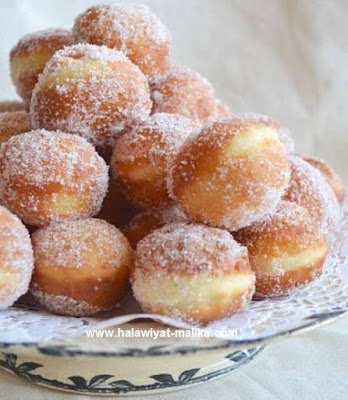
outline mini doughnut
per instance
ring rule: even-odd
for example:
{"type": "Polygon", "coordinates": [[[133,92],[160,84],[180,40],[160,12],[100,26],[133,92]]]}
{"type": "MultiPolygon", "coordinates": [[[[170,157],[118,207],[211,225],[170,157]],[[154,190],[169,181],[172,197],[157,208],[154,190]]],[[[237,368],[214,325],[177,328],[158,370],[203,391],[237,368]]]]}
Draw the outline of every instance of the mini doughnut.
{"type": "Polygon", "coordinates": [[[28,111],[28,107],[27,106],[24,102],[14,101],[0,101],[0,113],[8,112],[23,111],[28,111]]]}
{"type": "Polygon", "coordinates": [[[28,231],[18,217],[14,215],[4,207],[0,206],[0,310],[12,306],[17,299],[28,291],[29,285],[34,267],[34,260],[32,247],[28,231]]]}
{"type": "Polygon", "coordinates": [[[104,161],[96,152],[92,145],[78,135],[40,130],[17,135],[4,142],[0,148],[0,201],[27,224],[35,226],[42,226],[54,222],[72,219],[85,218],[98,213],[107,190],[108,180],[108,169],[104,161]]]}
{"type": "Polygon", "coordinates": [[[117,227],[122,227],[127,224],[136,213],[137,211],[135,207],[127,200],[121,191],[118,184],[114,180],[110,178],[108,191],[103,203],[101,210],[97,217],[105,220],[111,224],[117,227]]]}
{"type": "Polygon", "coordinates": [[[337,228],[340,217],[340,207],[337,199],[332,189],[322,174],[314,167],[297,155],[291,158],[291,167],[292,171],[289,185],[282,199],[294,202],[307,209],[307,210],[315,222],[317,228],[322,234],[326,235],[337,228]]]}
{"type": "Polygon", "coordinates": [[[167,73],[162,76],[157,78],[152,84],[153,113],[161,112],[179,114],[200,122],[206,122],[214,119],[217,113],[217,103],[215,97],[215,93],[213,88],[209,82],[199,74],[184,66],[174,65],[170,67],[167,73]]]}
{"type": "Polygon", "coordinates": [[[279,139],[277,128],[271,121],[255,120],[242,117],[228,118],[206,125],[199,134],[191,137],[186,141],[173,162],[168,182],[169,190],[173,198],[177,200],[187,215],[194,221],[234,231],[249,225],[261,219],[274,212],[288,184],[290,177],[290,165],[283,145],[279,139]]]}
{"type": "Polygon", "coordinates": [[[122,53],[103,46],[97,46],[85,44],[78,44],[58,51],[46,65],[33,92],[31,107],[32,124],[35,129],[42,128],[50,130],[59,130],[71,133],[78,133],[97,147],[108,148],[113,147],[116,135],[123,130],[126,122],[130,120],[143,120],[147,118],[151,109],[149,86],[145,77],[136,66],[131,63],[122,53]]]}
{"type": "Polygon", "coordinates": [[[135,297],[145,312],[160,314],[193,322],[205,323],[227,317],[237,312],[248,304],[254,292],[255,284],[255,278],[250,266],[246,248],[239,245],[227,231],[194,224],[171,224],[156,230],[139,242],[136,252],[135,267],[131,274],[131,282],[135,297]]]}
{"type": "Polygon", "coordinates": [[[39,229],[34,233],[32,238],[35,257],[35,269],[30,291],[42,306],[54,313],[76,316],[88,316],[111,308],[119,304],[126,294],[129,287],[129,269],[132,264],[132,250],[127,240],[119,230],[105,221],[93,218],[76,221],[67,221],[39,229]]]}
{"type": "Polygon", "coordinates": [[[11,137],[18,134],[30,131],[31,129],[31,125],[30,116],[28,112],[24,111],[17,111],[13,112],[8,112],[0,113],[0,144],[11,137]]]}
{"type": "Polygon", "coordinates": [[[47,62],[53,55],[56,51],[62,48],[73,44],[73,38],[70,30],[53,28],[40,31],[25,35],[12,49],[10,53],[10,68],[12,80],[17,89],[18,94],[23,98],[25,102],[29,103],[33,89],[38,79],[39,74],[42,72],[47,62]]]}
{"type": "Polygon", "coordinates": [[[157,17],[151,12],[147,6],[142,5],[100,4],[89,8],[77,17],[73,29],[76,42],[85,42],[98,45],[104,45],[110,48],[122,51],[133,63],[139,67],[142,72],[150,78],[159,74],[165,73],[168,68],[170,45],[170,35],[168,30],[157,17]]]}
{"type": "Polygon", "coordinates": [[[256,275],[256,295],[260,297],[269,297],[287,295],[294,287],[305,285],[320,275],[328,249],[325,236],[318,233],[310,215],[307,210],[295,203],[282,201],[276,213],[268,217],[263,221],[243,229],[235,234],[236,240],[248,248],[250,264],[256,275]]]}
{"type": "Polygon", "coordinates": [[[313,157],[306,156],[302,158],[314,167],[321,172],[321,173],[325,178],[333,190],[340,204],[342,204],[345,198],[345,190],[344,185],[340,177],[330,165],[324,160],[313,157]]]}
{"type": "Polygon", "coordinates": [[[133,217],[123,232],[129,241],[132,247],[135,249],[139,241],[149,234],[153,231],[162,227],[165,225],[173,223],[184,223],[189,222],[189,220],[185,213],[177,206],[173,205],[174,206],[149,209],[139,213],[133,217]]]}
{"type": "Polygon", "coordinates": [[[232,116],[232,114],[228,106],[223,103],[218,99],[216,101],[216,117],[220,119],[221,118],[228,118],[232,116]]]}
{"type": "Polygon", "coordinates": [[[118,181],[126,196],[130,201],[137,205],[147,207],[154,207],[171,203],[172,201],[169,197],[167,189],[166,181],[168,173],[168,167],[173,158],[189,134],[193,133],[197,128],[197,124],[190,120],[182,116],[173,114],[161,113],[151,115],[148,120],[134,126],[119,137],[115,146],[110,166],[114,178],[118,181]]]}

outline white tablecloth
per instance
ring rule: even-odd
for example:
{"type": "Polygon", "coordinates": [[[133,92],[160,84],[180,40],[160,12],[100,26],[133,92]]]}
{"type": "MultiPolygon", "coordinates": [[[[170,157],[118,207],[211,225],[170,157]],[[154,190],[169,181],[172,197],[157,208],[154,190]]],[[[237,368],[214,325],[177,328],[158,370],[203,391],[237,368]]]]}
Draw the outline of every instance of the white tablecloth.
{"type": "MultiPolygon", "coordinates": [[[[216,88],[219,96],[236,112],[245,111],[261,112],[276,118],[291,128],[299,151],[319,155],[330,161],[339,171],[347,176],[348,120],[346,113],[348,101],[348,0],[132,0],[133,3],[147,3],[156,11],[173,32],[173,55],[176,59],[193,67],[209,78],[216,88]]],[[[170,399],[283,399],[296,400],[321,399],[347,399],[348,346],[347,341],[348,323],[347,319],[299,337],[289,339],[270,346],[250,364],[227,377],[201,386],[194,389],[156,397],[170,399]]],[[[11,48],[22,35],[28,32],[53,26],[71,26],[75,15],[97,0],[56,1],[52,0],[0,0],[0,99],[14,98],[15,92],[9,79],[8,54],[11,48]]],[[[67,399],[68,395],[37,387],[0,371],[0,400],[25,398],[29,400],[48,399],[67,399]]],[[[75,396],[82,399],[87,396],[75,396]]]]}

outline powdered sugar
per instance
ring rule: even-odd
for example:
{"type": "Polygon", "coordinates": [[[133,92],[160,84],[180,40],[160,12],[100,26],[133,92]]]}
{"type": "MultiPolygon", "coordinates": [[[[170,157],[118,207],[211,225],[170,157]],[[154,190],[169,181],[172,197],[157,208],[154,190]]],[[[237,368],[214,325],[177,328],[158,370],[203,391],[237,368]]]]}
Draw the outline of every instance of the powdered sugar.
{"type": "Polygon", "coordinates": [[[196,273],[211,274],[219,274],[224,272],[224,268],[233,268],[236,266],[235,262],[238,258],[247,256],[247,249],[236,242],[230,233],[226,231],[197,224],[172,223],[156,230],[138,243],[136,257],[136,266],[147,269],[159,268],[168,269],[175,275],[177,273],[183,273],[191,275],[196,273]]]}
{"type": "Polygon", "coordinates": [[[147,6],[143,5],[105,4],[101,4],[88,9],[76,18],[73,30],[76,41],[81,42],[87,42],[106,46],[120,50],[126,54],[145,74],[150,76],[165,72],[168,65],[170,38],[169,32],[156,15],[151,12],[147,6]]]}
{"type": "Polygon", "coordinates": [[[179,115],[164,113],[156,113],[151,116],[145,121],[141,123],[135,124],[129,133],[122,136],[119,141],[123,146],[119,145],[117,153],[117,159],[121,161],[134,161],[140,157],[147,157],[149,161],[155,165],[158,157],[172,158],[179,149],[187,137],[199,127],[194,121],[179,115]],[[152,144],[148,152],[148,138],[152,138],[152,144]]]}
{"type": "Polygon", "coordinates": [[[306,208],[312,217],[317,223],[317,228],[322,234],[326,235],[337,227],[340,217],[340,208],[336,197],[332,189],[320,172],[304,160],[297,156],[291,157],[292,167],[292,173],[289,186],[284,196],[284,200],[292,201],[306,208]]]}
{"type": "Polygon", "coordinates": [[[8,112],[0,113],[0,143],[12,136],[21,133],[27,132],[31,130],[31,123],[29,114],[25,111],[15,111],[13,112],[8,112]]]}
{"type": "Polygon", "coordinates": [[[158,112],[177,113],[197,121],[206,122],[215,118],[217,111],[217,103],[215,97],[215,92],[209,81],[196,72],[185,66],[177,65],[172,65],[167,73],[153,81],[151,88],[152,90],[152,98],[154,103],[153,112],[158,112]]]}
{"type": "Polygon", "coordinates": [[[123,53],[106,47],[84,44],[78,44],[58,51],[47,64],[33,92],[31,107],[32,124],[36,128],[44,128],[52,130],[60,130],[73,133],[78,133],[97,146],[110,146],[125,122],[130,121],[145,120],[149,114],[151,107],[148,84],[144,76],[137,67],[128,60],[123,53]]]}
{"type": "Polygon", "coordinates": [[[257,121],[245,118],[236,117],[207,124],[198,135],[192,135],[188,138],[175,159],[170,172],[168,182],[168,188],[172,197],[178,201],[188,215],[195,221],[232,230],[237,230],[265,217],[274,212],[289,181],[290,173],[290,167],[285,152],[277,138],[277,133],[272,124],[267,121],[257,121]]]}
{"type": "Polygon", "coordinates": [[[21,47],[25,48],[28,53],[35,51],[41,46],[44,41],[46,49],[55,48],[57,47],[57,43],[55,40],[66,42],[66,44],[72,44],[73,40],[71,31],[67,29],[57,28],[49,28],[47,29],[41,30],[27,34],[20,39],[16,46],[12,49],[12,53],[16,52],[21,47]]]}
{"type": "Polygon", "coordinates": [[[90,218],[76,221],[68,221],[56,224],[37,230],[32,236],[36,268],[32,283],[31,292],[41,305],[54,312],[71,315],[89,315],[115,306],[114,293],[124,293],[128,286],[128,270],[131,266],[132,258],[132,253],[129,243],[122,233],[112,225],[103,220],[90,218]],[[57,288],[51,291],[56,279],[54,272],[65,279],[75,280],[76,284],[70,286],[63,281],[57,280],[57,288]],[[101,291],[103,296],[108,296],[107,301],[98,299],[101,291]],[[115,287],[111,286],[110,282],[115,283],[115,287]]]}
{"type": "Polygon", "coordinates": [[[276,212],[263,221],[243,229],[236,233],[236,239],[248,248],[250,263],[257,276],[257,295],[263,297],[282,295],[288,293],[296,287],[307,284],[320,275],[327,251],[326,237],[320,232],[307,210],[298,204],[286,201],[282,201],[276,212]]]}
{"type": "Polygon", "coordinates": [[[54,203],[62,196],[71,194],[85,197],[80,210],[74,209],[70,210],[70,205],[64,211],[65,218],[74,218],[90,216],[98,213],[107,190],[108,180],[108,169],[104,161],[98,155],[90,144],[81,137],[60,132],[51,132],[40,130],[17,135],[6,141],[0,149],[0,200],[15,212],[19,214],[23,220],[30,224],[41,225],[51,221],[59,221],[62,216],[55,210],[54,203]],[[45,204],[48,198],[52,199],[53,205],[45,204]]]}
{"type": "Polygon", "coordinates": [[[0,101],[0,113],[6,112],[25,111],[26,111],[28,107],[27,106],[25,103],[18,101],[0,101]]]}
{"type": "Polygon", "coordinates": [[[77,300],[70,297],[53,295],[44,292],[35,284],[30,287],[30,292],[33,296],[38,302],[52,313],[61,314],[63,315],[66,314],[77,317],[82,316],[87,316],[95,314],[103,310],[94,305],[90,304],[83,300],[77,300]]]}
{"type": "Polygon", "coordinates": [[[52,268],[52,266],[75,269],[84,268],[92,268],[96,269],[102,266],[115,268],[126,263],[130,252],[130,246],[123,234],[117,228],[103,220],[96,218],[92,218],[74,221],[67,221],[56,224],[37,230],[33,235],[33,244],[35,253],[38,260],[45,261],[39,264],[41,268],[52,268]],[[98,256],[98,262],[96,263],[94,258],[90,258],[91,252],[98,256]]]}
{"type": "Polygon", "coordinates": [[[183,116],[163,113],[158,113],[152,115],[149,119],[141,123],[136,124],[129,130],[124,133],[117,141],[113,154],[111,164],[113,175],[121,184],[127,197],[136,204],[143,206],[157,206],[170,203],[171,201],[168,196],[166,186],[167,172],[173,158],[179,150],[188,135],[189,135],[197,128],[197,124],[183,116]]]}

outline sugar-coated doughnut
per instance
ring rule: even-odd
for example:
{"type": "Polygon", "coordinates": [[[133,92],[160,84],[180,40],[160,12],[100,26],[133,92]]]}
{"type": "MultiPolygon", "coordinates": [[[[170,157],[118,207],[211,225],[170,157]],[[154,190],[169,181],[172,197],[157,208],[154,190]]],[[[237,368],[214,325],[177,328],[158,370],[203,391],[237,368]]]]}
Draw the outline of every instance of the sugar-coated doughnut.
{"type": "Polygon", "coordinates": [[[217,102],[215,98],[215,92],[211,84],[199,74],[187,67],[178,65],[172,65],[169,69],[167,73],[162,76],[157,78],[151,85],[153,105],[153,113],[162,112],[179,114],[200,122],[204,122],[215,119],[217,112],[217,102]]]}
{"type": "Polygon", "coordinates": [[[32,238],[35,257],[35,269],[31,286],[31,293],[39,302],[43,306],[53,313],[77,316],[87,316],[116,306],[126,295],[129,285],[129,269],[132,265],[132,250],[127,240],[119,230],[105,221],[91,218],[77,221],[67,221],[39,229],[34,233],[32,238]]]}
{"type": "Polygon", "coordinates": [[[42,128],[79,134],[96,146],[103,148],[113,147],[115,138],[129,120],[143,120],[147,118],[151,109],[151,104],[149,88],[146,78],[137,67],[128,60],[123,53],[106,47],[86,44],[77,44],[58,51],[46,65],[33,92],[31,107],[32,124],[35,129],[42,128]]]}
{"type": "Polygon", "coordinates": [[[114,177],[120,184],[125,194],[130,201],[140,206],[149,207],[154,207],[171,203],[172,201],[169,197],[166,183],[168,172],[168,167],[176,153],[180,148],[187,137],[197,129],[197,124],[190,120],[180,115],[163,113],[158,113],[150,116],[148,120],[135,125],[123,134],[119,136],[114,149],[111,164],[111,171],[114,177]]]}
{"type": "Polygon", "coordinates": [[[38,79],[39,74],[42,72],[47,62],[53,55],[56,51],[62,48],[73,44],[73,37],[70,30],[57,28],[53,28],[35,32],[25,35],[12,49],[10,53],[10,65],[11,77],[19,95],[28,103],[31,97],[32,91],[38,79]]]}
{"type": "Polygon", "coordinates": [[[228,118],[232,116],[232,114],[228,106],[220,101],[218,98],[216,101],[216,117],[219,118],[228,118]]]}
{"type": "Polygon", "coordinates": [[[284,195],[284,200],[292,201],[306,208],[316,223],[317,229],[325,235],[336,229],[338,225],[340,217],[340,207],[334,192],[322,174],[314,167],[297,155],[291,158],[291,177],[289,185],[284,195]]]}
{"type": "Polygon", "coordinates": [[[279,138],[277,129],[271,121],[249,119],[244,117],[225,119],[206,125],[198,135],[194,135],[188,138],[175,159],[168,178],[169,189],[173,196],[192,220],[210,225],[235,231],[251,224],[274,212],[288,184],[290,177],[290,166],[285,149],[279,138]]]}
{"type": "Polygon", "coordinates": [[[325,236],[318,232],[308,211],[295,203],[282,201],[276,213],[268,217],[263,221],[243,229],[235,234],[235,239],[248,248],[250,264],[256,275],[256,295],[262,297],[269,297],[285,295],[298,286],[302,286],[313,280],[321,274],[322,269],[328,249],[325,236]]]}
{"type": "Polygon", "coordinates": [[[110,179],[108,191],[104,199],[102,207],[100,212],[97,216],[98,218],[103,219],[115,226],[121,228],[130,221],[133,216],[137,213],[137,209],[126,199],[118,185],[114,179],[110,179]]]}
{"type": "Polygon", "coordinates": [[[17,135],[4,142],[0,148],[0,201],[27,224],[35,226],[43,226],[52,222],[89,217],[98,213],[107,190],[108,180],[108,168],[103,159],[98,155],[93,146],[80,136],[65,133],[40,130],[17,135]]]}
{"type": "Polygon", "coordinates": [[[142,70],[142,72],[150,78],[157,75],[165,73],[168,68],[170,47],[170,35],[168,30],[158,18],[149,9],[146,5],[100,4],[91,7],[77,17],[73,29],[76,42],[85,42],[98,45],[103,45],[124,52],[129,59],[142,70]]]}
{"type": "Polygon", "coordinates": [[[129,241],[132,247],[135,249],[139,241],[156,229],[158,229],[168,224],[175,223],[181,223],[190,222],[187,216],[178,206],[174,205],[169,207],[164,207],[149,209],[145,211],[141,212],[134,216],[126,227],[123,232],[129,241]]]}
{"type": "Polygon", "coordinates": [[[23,102],[17,101],[0,101],[0,113],[9,112],[22,111],[26,111],[28,110],[28,106],[23,102]]]}
{"type": "Polygon", "coordinates": [[[31,130],[31,125],[30,116],[28,112],[24,111],[17,111],[13,112],[8,112],[0,113],[0,144],[11,137],[18,134],[27,132],[31,130]]]}
{"type": "Polygon", "coordinates": [[[329,184],[333,190],[340,204],[342,204],[345,198],[345,189],[342,180],[335,170],[325,161],[321,159],[313,157],[307,156],[302,158],[321,172],[321,173],[326,179],[329,184]]]}
{"type": "Polygon", "coordinates": [[[139,242],[136,252],[134,269],[131,275],[131,281],[134,294],[144,311],[178,318],[189,321],[204,323],[230,316],[248,304],[254,292],[255,282],[254,274],[251,270],[246,249],[237,243],[229,232],[196,224],[171,224],[156,230],[139,242]]]}
{"type": "Polygon", "coordinates": [[[0,206],[0,310],[11,306],[17,299],[28,291],[29,285],[34,267],[34,260],[32,247],[28,231],[18,217],[14,215],[4,207],[0,206]]]}

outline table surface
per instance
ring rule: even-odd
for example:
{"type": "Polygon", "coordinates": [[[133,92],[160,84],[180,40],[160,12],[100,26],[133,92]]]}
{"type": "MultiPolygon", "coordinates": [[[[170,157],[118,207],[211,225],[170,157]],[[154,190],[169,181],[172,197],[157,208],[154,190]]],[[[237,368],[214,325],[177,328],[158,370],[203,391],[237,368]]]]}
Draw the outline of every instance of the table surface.
{"type": "MultiPolygon", "coordinates": [[[[284,400],[324,400],[339,400],[347,399],[348,393],[348,381],[346,376],[348,369],[348,343],[347,339],[348,325],[348,316],[329,325],[301,335],[283,340],[266,347],[264,351],[249,364],[227,376],[209,383],[203,384],[195,388],[154,396],[146,396],[146,400],[162,400],[221,399],[246,400],[250,399],[265,400],[279,399],[284,400]]],[[[0,369],[0,400],[16,400],[20,398],[25,398],[30,400],[65,399],[92,399],[97,397],[85,395],[70,395],[33,385],[0,369]]],[[[139,399],[142,397],[129,397],[129,399],[139,399]]],[[[104,397],[104,399],[111,399],[111,397],[104,397]]]]}

